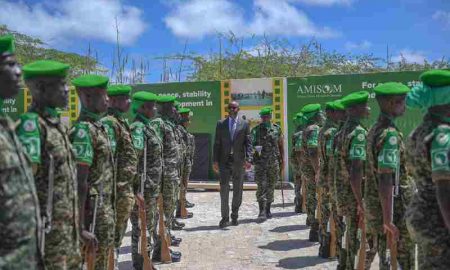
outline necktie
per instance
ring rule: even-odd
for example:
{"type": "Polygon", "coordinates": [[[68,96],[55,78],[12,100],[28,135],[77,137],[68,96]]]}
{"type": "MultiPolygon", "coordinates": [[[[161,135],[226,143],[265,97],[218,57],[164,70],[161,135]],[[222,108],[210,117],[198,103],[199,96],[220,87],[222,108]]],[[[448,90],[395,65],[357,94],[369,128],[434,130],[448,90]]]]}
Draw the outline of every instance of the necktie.
{"type": "Polygon", "coordinates": [[[236,120],[232,118],[231,119],[231,128],[230,133],[232,142],[234,140],[234,136],[236,129],[236,120]]]}

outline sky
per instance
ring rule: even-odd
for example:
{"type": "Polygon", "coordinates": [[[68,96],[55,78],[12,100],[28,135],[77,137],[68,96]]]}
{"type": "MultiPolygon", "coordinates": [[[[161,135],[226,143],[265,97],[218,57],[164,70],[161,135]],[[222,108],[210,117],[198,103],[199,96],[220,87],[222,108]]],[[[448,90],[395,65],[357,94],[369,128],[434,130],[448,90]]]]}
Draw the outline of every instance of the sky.
{"type": "Polygon", "coordinates": [[[314,38],[318,40],[326,50],[355,54],[372,53],[378,57],[385,57],[387,45],[394,61],[398,61],[401,54],[410,62],[432,61],[450,57],[450,1],[445,0],[244,0],[75,0],[0,0],[0,24],[4,24],[13,30],[40,38],[50,47],[86,55],[89,44],[93,50],[97,52],[100,62],[106,67],[110,67],[116,41],[116,18],[119,26],[119,37],[125,53],[136,59],[143,58],[150,59],[152,63],[147,81],[156,82],[160,80],[161,63],[153,58],[182,52],[186,43],[188,51],[203,54],[218,50],[217,34],[231,31],[250,45],[257,37],[267,36],[286,39],[293,44],[305,43],[314,38]]]}

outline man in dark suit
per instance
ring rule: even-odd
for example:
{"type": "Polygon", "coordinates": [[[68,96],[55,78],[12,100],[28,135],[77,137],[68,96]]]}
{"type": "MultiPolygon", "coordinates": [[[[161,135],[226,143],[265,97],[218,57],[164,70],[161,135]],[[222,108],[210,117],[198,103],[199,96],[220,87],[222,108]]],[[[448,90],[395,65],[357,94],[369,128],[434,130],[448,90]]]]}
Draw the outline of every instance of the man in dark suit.
{"type": "Polygon", "coordinates": [[[243,185],[243,180],[244,170],[250,168],[252,159],[252,147],[251,143],[250,130],[248,122],[238,117],[239,105],[237,101],[231,101],[228,106],[228,111],[229,115],[226,119],[218,121],[216,128],[213,158],[213,169],[219,175],[220,179],[221,214],[222,218],[219,224],[221,228],[225,227],[229,225],[229,183],[231,177],[233,184],[232,214],[231,212],[232,225],[238,225],[238,212],[242,201],[243,185]]]}

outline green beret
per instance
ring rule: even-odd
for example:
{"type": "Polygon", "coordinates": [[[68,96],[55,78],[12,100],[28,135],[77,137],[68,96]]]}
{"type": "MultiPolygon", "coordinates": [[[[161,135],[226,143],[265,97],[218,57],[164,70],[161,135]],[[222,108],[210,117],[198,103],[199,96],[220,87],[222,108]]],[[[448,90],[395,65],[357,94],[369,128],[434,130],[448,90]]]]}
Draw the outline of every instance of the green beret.
{"type": "Polygon", "coordinates": [[[13,35],[3,35],[5,36],[0,36],[0,55],[5,54],[3,53],[14,54],[15,52],[15,44],[13,35]]]}
{"type": "Polygon", "coordinates": [[[346,108],[350,107],[351,106],[367,103],[369,95],[370,94],[366,91],[359,91],[350,94],[342,98],[341,101],[342,105],[346,108]]]}
{"type": "Polygon", "coordinates": [[[188,108],[181,108],[178,110],[179,114],[184,114],[189,113],[192,111],[188,108]]]}
{"type": "Polygon", "coordinates": [[[36,77],[44,76],[53,77],[65,77],[68,75],[68,71],[70,67],[69,65],[60,62],[49,60],[39,60],[26,65],[22,67],[24,79],[30,79],[36,77]]]}
{"type": "Polygon", "coordinates": [[[158,103],[167,103],[174,102],[176,101],[176,97],[168,95],[161,95],[163,96],[159,96],[157,100],[158,103]]]}
{"type": "Polygon", "coordinates": [[[382,96],[383,95],[403,95],[407,94],[410,90],[407,86],[401,83],[395,82],[388,82],[386,83],[380,84],[374,88],[374,92],[378,95],[382,96]]]}
{"type": "Polygon", "coordinates": [[[437,87],[450,85],[450,71],[446,70],[432,70],[422,73],[419,78],[422,82],[428,86],[437,87]]]}
{"type": "Polygon", "coordinates": [[[272,111],[273,111],[271,107],[265,107],[261,109],[259,113],[260,116],[265,116],[272,115],[272,111]]]}
{"type": "Polygon", "coordinates": [[[321,105],[319,104],[308,104],[304,106],[301,110],[302,113],[304,114],[317,112],[321,110],[321,105]]]}
{"type": "Polygon", "coordinates": [[[132,89],[133,88],[129,85],[110,85],[107,90],[108,97],[109,96],[114,96],[125,95],[129,95],[132,89]]]}
{"type": "Polygon", "coordinates": [[[150,102],[154,102],[158,100],[158,96],[153,93],[145,91],[141,91],[134,93],[132,97],[133,101],[150,102]]]}
{"type": "Polygon", "coordinates": [[[76,78],[72,80],[72,84],[77,87],[84,88],[94,87],[97,88],[106,88],[108,84],[109,80],[109,78],[104,76],[92,74],[88,74],[90,75],[83,75],[76,78]]]}
{"type": "Polygon", "coordinates": [[[328,102],[326,104],[326,109],[333,110],[345,110],[345,108],[340,100],[336,100],[328,102]]]}

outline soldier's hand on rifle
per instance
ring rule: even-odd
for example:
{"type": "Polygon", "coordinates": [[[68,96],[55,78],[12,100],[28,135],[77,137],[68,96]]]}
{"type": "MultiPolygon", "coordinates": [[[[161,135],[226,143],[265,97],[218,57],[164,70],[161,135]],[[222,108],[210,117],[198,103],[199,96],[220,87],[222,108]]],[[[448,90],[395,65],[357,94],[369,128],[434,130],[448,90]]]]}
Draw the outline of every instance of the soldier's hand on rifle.
{"type": "Polygon", "coordinates": [[[392,241],[398,241],[399,237],[399,233],[400,235],[398,228],[392,223],[386,223],[383,225],[384,231],[384,233],[390,233],[392,237],[391,238],[392,241]]]}
{"type": "Polygon", "coordinates": [[[362,226],[364,222],[364,209],[362,205],[358,204],[357,208],[358,222],[359,226],[362,226]]]}
{"type": "Polygon", "coordinates": [[[248,170],[251,168],[251,163],[247,161],[244,163],[244,167],[247,171],[248,170]]]}
{"type": "Polygon", "coordinates": [[[141,194],[136,194],[135,197],[136,198],[136,202],[138,206],[140,209],[144,209],[145,203],[145,201],[141,194]]]}
{"type": "Polygon", "coordinates": [[[218,162],[214,162],[213,165],[213,171],[217,174],[219,174],[219,166],[218,162]]]}
{"type": "Polygon", "coordinates": [[[95,235],[90,232],[86,230],[82,230],[81,235],[80,235],[83,242],[86,247],[90,250],[95,250],[96,252],[98,245],[98,241],[95,235]]]}

